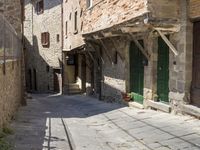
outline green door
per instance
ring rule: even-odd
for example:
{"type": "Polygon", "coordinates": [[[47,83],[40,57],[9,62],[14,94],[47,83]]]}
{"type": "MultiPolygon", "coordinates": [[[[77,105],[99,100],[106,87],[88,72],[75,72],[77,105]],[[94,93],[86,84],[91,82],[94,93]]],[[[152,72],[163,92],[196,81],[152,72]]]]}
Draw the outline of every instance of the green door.
{"type": "Polygon", "coordinates": [[[158,99],[159,101],[168,103],[169,101],[168,97],[169,91],[169,48],[166,43],[165,43],[161,37],[159,37],[158,40],[158,57],[157,74],[157,89],[158,99]]]}
{"type": "MultiPolygon", "coordinates": [[[[139,49],[135,44],[133,41],[130,46],[130,51],[129,55],[130,57],[130,91],[135,93],[134,100],[135,101],[142,104],[143,102],[143,97],[144,79],[144,67],[143,62],[145,58],[144,57],[142,53],[139,49]]],[[[143,40],[139,40],[140,44],[143,45],[143,40]]]]}

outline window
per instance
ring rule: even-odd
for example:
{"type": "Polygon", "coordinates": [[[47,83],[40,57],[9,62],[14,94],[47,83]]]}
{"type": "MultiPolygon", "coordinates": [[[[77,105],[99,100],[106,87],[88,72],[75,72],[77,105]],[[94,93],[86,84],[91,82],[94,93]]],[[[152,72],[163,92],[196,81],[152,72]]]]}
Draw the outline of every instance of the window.
{"type": "Polygon", "coordinates": [[[44,1],[42,0],[38,2],[37,2],[36,6],[37,12],[37,14],[40,14],[44,12],[44,1]]]}
{"type": "Polygon", "coordinates": [[[49,47],[50,43],[50,36],[48,32],[45,32],[41,34],[41,42],[43,47],[49,47]]]}
{"type": "Polygon", "coordinates": [[[57,35],[56,39],[57,37],[57,42],[60,42],[60,37],[58,33],[57,35]]]}
{"type": "Polygon", "coordinates": [[[75,65],[75,55],[69,54],[71,55],[68,55],[66,59],[67,59],[67,65],[75,65]]]}
{"type": "Polygon", "coordinates": [[[114,56],[114,64],[117,64],[118,62],[118,53],[119,52],[115,51],[114,56]]]}
{"type": "Polygon", "coordinates": [[[91,8],[92,6],[92,0],[87,0],[87,8],[91,8]]]}
{"type": "Polygon", "coordinates": [[[75,14],[74,23],[74,32],[77,33],[78,32],[78,28],[77,24],[78,20],[78,12],[76,10],[75,14]]]}
{"type": "Polygon", "coordinates": [[[68,32],[68,22],[66,20],[65,27],[65,34],[67,38],[68,32]]]}

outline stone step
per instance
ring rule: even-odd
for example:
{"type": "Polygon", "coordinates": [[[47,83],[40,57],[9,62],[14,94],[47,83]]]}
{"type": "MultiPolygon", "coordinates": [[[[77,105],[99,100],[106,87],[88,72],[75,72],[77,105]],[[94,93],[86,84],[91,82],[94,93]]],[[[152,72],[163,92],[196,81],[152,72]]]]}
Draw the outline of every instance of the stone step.
{"type": "Polygon", "coordinates": [[[69,84],[65,87],[68,89],[80,89],[80,88],[78,84],[69,84]]]}

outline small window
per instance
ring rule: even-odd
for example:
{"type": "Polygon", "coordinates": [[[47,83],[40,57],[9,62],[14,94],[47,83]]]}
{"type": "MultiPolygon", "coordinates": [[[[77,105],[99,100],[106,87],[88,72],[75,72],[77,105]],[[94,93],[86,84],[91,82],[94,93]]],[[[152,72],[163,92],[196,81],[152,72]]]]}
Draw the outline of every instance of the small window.
{"type": "Polygon", "coordinates": [[[57,42],[60,42],[60,37],[58,33],[57,35],[56,39],[57,37],[57,42]]]}
{"type": "Polygon", "coordinates": [[[67,58],[67,65],[75,65],[75,55],[68,55],[67,58]]]}
{"type": "Polygon", "coordinates": [[[76,10],[75,14],[74,23],[74,32],[77,33],[78,31],[78,24],[77,26],[78,20],[78,12],[76,10]]]}
{"type": "Polygon", "coordinates": [[[69,18],[70,21],[71,19],[72,13],[70,13],[69,18]]]}
{"type": "Polygon", "coordinates": [[[47,32],[43,32],[41,35],[41,43],[43,47],[49,47],[50,43],[50,34],[47,32]]]}
{"type": "Polygon", "coordinates": [[[37,2],[36,6],[37,10],[37,14],[40,14],[44,12],[44,1],[42,0],[38,2],[37,2]]]}
{"type": "Polygon", "coordinates": [[[92,0],[87,0],[87,8],[91,8],[92,6],[92,0]]]}
{"type": "Polygon", "coordinates": [[[119,52],[115,51],[114,56],[114,64],[117,64],[118,62],[118,53],[119,52]]]}

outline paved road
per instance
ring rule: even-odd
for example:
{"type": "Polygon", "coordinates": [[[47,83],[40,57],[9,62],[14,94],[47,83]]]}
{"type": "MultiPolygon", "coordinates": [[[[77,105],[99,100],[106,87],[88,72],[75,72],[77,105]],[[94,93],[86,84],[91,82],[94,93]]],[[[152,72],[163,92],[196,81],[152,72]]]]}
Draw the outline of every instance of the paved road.
{"type": "Polygon", "coordinates": [[[188,116],[176,116],[160,112],[149,110],[141,110],[133,108],[129,108],[118,104],[105,103],[89,97],[82,96],[34,95],[32,99],[28,100],[28,106],[20,109],[16,116],[16,120],[11,124],[15,131],[15,134],[8,139],[15,145],[15,150],[200,150],[200,120],[198,120],[188,116]]]}

